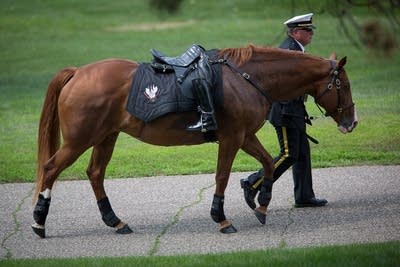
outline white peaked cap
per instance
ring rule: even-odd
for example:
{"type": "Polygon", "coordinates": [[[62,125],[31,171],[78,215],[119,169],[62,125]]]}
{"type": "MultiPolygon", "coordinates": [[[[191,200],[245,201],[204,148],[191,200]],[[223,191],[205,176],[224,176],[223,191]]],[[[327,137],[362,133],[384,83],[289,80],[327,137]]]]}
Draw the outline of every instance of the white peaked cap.
{"type": "Polygon", "coordinates": [[[294,17],[284,22],[285,25],[290,28],[299,27],[310,27],[315,28],[315,27],[312,23],[312,16],[315,14],[311,13],[307,13],[309,14],[299,15],[294,17]]]}

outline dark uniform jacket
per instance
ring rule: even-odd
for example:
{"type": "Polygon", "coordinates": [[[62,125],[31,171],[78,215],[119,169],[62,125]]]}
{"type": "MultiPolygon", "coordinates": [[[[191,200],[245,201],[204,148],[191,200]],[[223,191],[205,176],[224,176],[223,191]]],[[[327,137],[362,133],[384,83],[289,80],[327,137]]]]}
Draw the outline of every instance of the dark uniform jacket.
{"type": "MultiPolygon", "coordinates": [[[[274,102],[271,107],[268,118],[271,124],[275,127],[299,128],[304,129],[305,127],[305,116],[307,115],[304,104],[304,96],[288,101],[274,102]]],[[[289,37],[281,43],[280,48],[292,50],[303,51],[299,45],[292,37],[289,37]]]]}

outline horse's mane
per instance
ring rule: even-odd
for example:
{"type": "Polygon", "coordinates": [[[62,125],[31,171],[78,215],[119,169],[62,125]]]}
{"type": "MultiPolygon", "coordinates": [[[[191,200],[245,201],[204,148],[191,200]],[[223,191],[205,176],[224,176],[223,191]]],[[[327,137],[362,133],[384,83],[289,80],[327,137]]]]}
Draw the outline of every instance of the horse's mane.
{"type": "Polygon", "coordinates": [[[219,55],[228,58],[234,62],[236,64],[240,66],[241,65],[248,61],[251,57],[253,53],[253,49],[256,47],[252,44],[250,44],[246,47],[238,48],[226,48],[222,49],[219,51],[219,55]]]}
{"type": "MultiPolygon", "coordinates": [[[[289,50],[285,50],[272,47],[264,46],[257,46],[253,44],[249,44],[247,47],[235,48],[225,48],[220,50],[219,52],[219,56],[228,58],[233,62],[239,66],[240,66],[249,61],[253,55],[253,53],[267,53],[272,56],[273,55],[276,57],[282,57],[286,52],[286,56],[289,50]]],[[[298,51],[293,51],[291,49],[289,53],[295,53],[298,51]]],[[[303,55],[305,54],[297,52],[297,53],[303,55]]]]}

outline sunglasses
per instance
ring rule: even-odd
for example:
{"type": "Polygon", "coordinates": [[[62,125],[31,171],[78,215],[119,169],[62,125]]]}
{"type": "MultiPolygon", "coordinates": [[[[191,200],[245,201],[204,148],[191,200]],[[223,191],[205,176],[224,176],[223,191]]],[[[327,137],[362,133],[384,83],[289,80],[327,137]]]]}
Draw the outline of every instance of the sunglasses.
{"type": "Polygon", "coordinates": [[[313,29],[311,28],[301,28],[298,30],[303,30],[309,32],[313,32],[313,29]]]}

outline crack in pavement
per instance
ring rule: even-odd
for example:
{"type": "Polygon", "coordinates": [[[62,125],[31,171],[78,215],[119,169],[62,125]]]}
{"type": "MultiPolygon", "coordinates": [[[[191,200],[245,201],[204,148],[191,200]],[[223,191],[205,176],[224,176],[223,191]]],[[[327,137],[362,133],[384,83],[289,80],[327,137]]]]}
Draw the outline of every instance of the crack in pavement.
{"type": "Polygon", "coordinates": [[[148,255],[150,256],[154,256],[158,251],[159,247],[161,243],[161,239],[171,227],[178,223],[180,216],[185,209],[192,207],[200,203],[203,199],[203,192],[208,189],[216,185],[214,183],[210,185],[200,189],[197,195],[197,200],[191,203],[180,208],[177,212],[173,217],[171,222],[164,227],[161,231],[156,237],[149,251],[148,255]]]}
{"type": "MultiPolygon", "coordinates": [[[[294,222],[294,221],[292,217],[293,212],[295,208],[294,205],[292,205],[292,206],[289,210],[287,214],[287,215],[289,222],[285,225],[284,226],[281,233],[281,239],[278,246],[280,248],[286,248],[287,246],[287,244],[284,237],[288,231],[288,229],[294,222]]],[[[293,204],[290,200],[288,201],[293,204]]]]}
{"type": "Polygon", "coordinates": [[[12,258],[12,254],[11,249],[7,247],[6,243],[8,239],[9,239],[20,231],[20,226],[21,226],[17,218],[17,214],[20,210],[21,212],[21,208],[27,198],[31,197],[35,188],[35,186],[33,186],[31,190],[28,192],[26,196],[22,198],[20,202],[18,203],[16,208],[12,213],[12,219],[14,223],[14,229],[7,235],[4,238],[1,242],[1,248],[5,250],[6,252],[5,259],[10,259],[12,258]]]}

